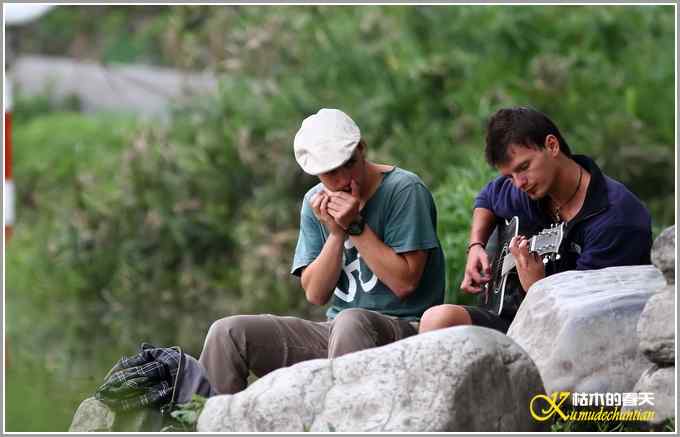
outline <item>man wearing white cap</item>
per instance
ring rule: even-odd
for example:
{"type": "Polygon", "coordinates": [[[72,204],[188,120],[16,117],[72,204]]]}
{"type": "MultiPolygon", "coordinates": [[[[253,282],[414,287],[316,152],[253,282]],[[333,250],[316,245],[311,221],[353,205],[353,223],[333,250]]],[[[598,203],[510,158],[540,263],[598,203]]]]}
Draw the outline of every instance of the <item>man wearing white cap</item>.
{"type": "Polygon", "coordinates": [[[302,202],[300,231],[291,273],[299,277],[308,302],[319,305],[329,304],[326,322],[315,322],[297,318],[268,315],[231,316],[215,321],[208,332],[200,359],[207,371],[211,383],[218,393],[235,393],[245,388],[249,371],[260,377],[273,370],[310,359],[336,357],[348,353],[390,343],[417,333],[418,321],[425,310],[443,302],[445,281],[444,258],[436,231],[436,209],[431,193],[417,175],[397,167],[373,163],[366,159],[366,144],[357,125],[343,112],[336,109],[322,109],[304,120],[294,140],[294,151],[297,162],[306,173],[317,176],[321,182],[307,192],[302,202]]]}

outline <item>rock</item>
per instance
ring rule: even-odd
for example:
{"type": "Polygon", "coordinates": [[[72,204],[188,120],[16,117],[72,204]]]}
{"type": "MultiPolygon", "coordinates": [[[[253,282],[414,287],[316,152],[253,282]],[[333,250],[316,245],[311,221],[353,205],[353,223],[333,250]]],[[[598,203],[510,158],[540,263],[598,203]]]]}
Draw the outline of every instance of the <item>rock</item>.
{"type": "Polygon", "coordinates": [[[643,371],[650,365],[638,347],[637,325],[640,314],[649,298],[666,283],[662,275],[653,265],[617,267],[587,271],[569,271],[550,276],[535,283],[529,290],[508,332],[508,336],[526,351],[537,365],[548,393],[559,391],[582,392],[622,392],[631,391],[643,371]]]}
{"type": "Polygon", "coordinates": [[[147,408],[124,412],[114,412],[107,405],[92,397],[83,401],[77,409],[68,432],[157,432],[161,430],[166,422],[158,409],[147,408]]]}
{"type": "Polygon", "coordinates": [[[198,420],[198,432],[310,432],[345,431],[357,432],[380,431],[386,432],[441,431],[542,431],[546,425],[532,421],[528,406],[533,396],[544,392],[538,371],[528,355],[510,339],[498,332],[486,328],[467,326],[446,329],[415,336],[381,347],[349,354],[332,360],[322,359],[308,361],[277,370],[259,379],[245,390],[234,395],[215,396],[209,399],[198,420]]]}
{"type": "Polygon", "coordinates": [[[667,228],[654,240],[651,252],[651,258],[652,262],[664,275],[668,284],[675,284],[675,225],[672,226],[667,228]]]}
{"type": "Polygon", "coordinates": [[[93,432],[95,431],[110,432],[113,426],[115,415],[106,405],[92,397],[82,402],[76,411],[68,432],[93,432]]]}
{"type": "Polygon", "coordinates": [[[636,409],[641,410],[651,410],[655,412],[654,419],[649,422],[653,425],[658,425],[668,418],[674,418],[675,400],[674,392],[675,382],[675,366],[659,368],[658,366],[652,366],[645,371],[632,391],[638,393],[651,393],[653,397],[653,407],[646,403],[643,405],[624,407],[624,411],[636,409]]]}
{"type": "Polygon", "coordinates": [[[675,314],[674,285],[668,285],[659,292],[655,294],[650,298],[640,316],[637,327],[637,332],[640,342],[639,346],[641,350],[649,360],[662,366],[673,365],[674,361],[675,314]]]}

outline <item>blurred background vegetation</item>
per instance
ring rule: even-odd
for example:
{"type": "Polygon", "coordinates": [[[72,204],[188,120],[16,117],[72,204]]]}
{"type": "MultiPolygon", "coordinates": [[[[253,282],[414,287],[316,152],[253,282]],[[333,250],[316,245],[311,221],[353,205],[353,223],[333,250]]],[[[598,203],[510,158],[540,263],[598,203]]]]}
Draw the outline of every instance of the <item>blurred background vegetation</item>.
{"type": "Polygon", "coordinates": [[[301,196],[316,181],[299,170],[292,155],[292,139],[302,119],[322,107],[341,107],[357,121],[369,145],[369,158],[417,171],[434,192],[438,207],[440,236],[447,258],[448,302],[457,302],[472,202],[476,193],[494,173],[482,160],[484,121],[498,107],[530,104],[553,117],[575,153],[592,154],[607,173],[628,185],[652,210],[655,234],[674,222],[674,9],[670,6],[59,6],[35,22],[15,31],[16,54],[58,55],[105,63],[137,63],[217,73],[221,83],[212,96],[172,109],[166,121],[142,121],[130,114],[81,114],[77,100],[56,105],[46,97],[25,97],[16,89],[14,113],[14,174],[17,190],[17,224],[6,251],[6,334],[9,356],[6,377],[6,430],[11,431],[65,431],[80,400],[90,396],[119,356],[133,354],[141,341],[167,345],[179,344],[197,357],[210,322],[228,314],[269,312],[322,319],[324,310],[307,304],[297,281],[288,274],[296,240],[301,196]]]}

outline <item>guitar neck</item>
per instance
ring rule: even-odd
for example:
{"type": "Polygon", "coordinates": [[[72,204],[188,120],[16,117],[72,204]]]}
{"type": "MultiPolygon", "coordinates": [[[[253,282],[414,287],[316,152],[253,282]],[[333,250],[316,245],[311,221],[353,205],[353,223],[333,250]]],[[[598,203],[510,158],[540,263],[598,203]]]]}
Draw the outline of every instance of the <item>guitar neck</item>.
{"type": "MultiPolygon", "coordinates": [[[[508,273],[514,268],[516,267],[516,261],[514,257],[510,252],[504,258],[501,273],[502,275],[506,275],[508,273]]],[[[529,252],[535,252],[535,246],[537,238],[536,235],[529,240],[529,252]]]]}
{"type": "MultiPolygon", "coordinates": [[[[519,235],[519,218],[515,216],[505,220],[505,224],[499,223],[494,232],[495,236],[488,250],[493,261],[492,266],[492,275],[490,281],[485,284],[483,293],[480,293],[478,302],[481,306],[490,310],[499,315],[505,312],[514,313],[522,297],[517,295],[518,291],[522,289],[516,278],[510,276],[511,271],[517,267],[516,259],[509,251],[509,242],[515,236],[519,235]]],[[[561,257],[558,252],[565,233],[565,223],[553,224],[527,239],[528,251],[542,258],[543,263],[557,260],[561,257]]]]}

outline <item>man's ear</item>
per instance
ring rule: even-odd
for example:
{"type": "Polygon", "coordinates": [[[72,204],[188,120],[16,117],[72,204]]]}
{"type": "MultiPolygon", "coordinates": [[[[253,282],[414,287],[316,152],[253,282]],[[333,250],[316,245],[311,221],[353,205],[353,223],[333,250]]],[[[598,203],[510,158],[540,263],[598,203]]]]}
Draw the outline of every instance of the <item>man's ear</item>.
{"type": "Polygon", "coordinates": [[[550,134],[546,137],[545,144],[546,148],[552,156],[556,156],[555,157],[559,154],[560,150],[560,145],[559,141],[556,136],[550,134]]]}
{"type": "Polygon", "coordinates": [[[356,147],[356,151],[357,149],[359,153],[361,157],[361,158],[365,158],[366,148],[366,146],[363,139],[361,139],[358,143],[356,147]]]}

